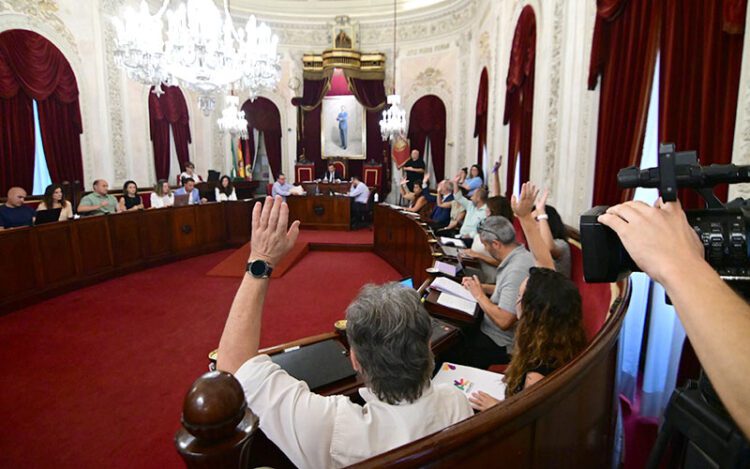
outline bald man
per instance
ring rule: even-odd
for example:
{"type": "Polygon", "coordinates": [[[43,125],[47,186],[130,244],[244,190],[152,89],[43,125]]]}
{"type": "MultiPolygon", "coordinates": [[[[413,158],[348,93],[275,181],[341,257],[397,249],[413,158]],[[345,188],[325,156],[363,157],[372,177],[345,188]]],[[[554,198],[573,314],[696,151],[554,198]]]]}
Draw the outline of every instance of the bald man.
{"type": "Polygon", "coordinates": [[[78,212],[82,214],[91,215],[98,215],[110,213],[116,213],[121,211],[117,201],[114,196],[108,194],[108,182],[102,179],[94,180],[93,187],[93,191],[82,198],[78,207],[78,212]]]}
{"type": "Polygon", "coordinates": [[[30,226],[34,223],[35,210],[25,204],[26,192],[22,187],[11,187],[8,192],[6,203],[0,207],[0,229],[6,229],[26,226],[30,226]]]}

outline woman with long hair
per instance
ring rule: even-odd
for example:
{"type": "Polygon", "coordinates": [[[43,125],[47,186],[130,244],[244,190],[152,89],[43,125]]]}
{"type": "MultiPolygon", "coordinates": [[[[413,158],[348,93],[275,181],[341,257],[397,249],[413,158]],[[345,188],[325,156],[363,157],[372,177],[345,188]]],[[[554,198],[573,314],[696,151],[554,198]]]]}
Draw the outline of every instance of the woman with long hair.
{"type": "Polygon", "coordinates": [[[136,182],[129,180],[123,184],[123,195],[119,201],[120,211],[128,211],[141,210],[144,208],[141,196],[137,194],[138,188],[136,182]]]}
{"type": "Polygon", "coordinates": [[[45,190],[42,200],[38,206],[37,211],[60,208],[62,209],[58,220],[63,221],[73,218],[73,212],[71,203],[64,199],[62,188],[60,184],[49,184],[45,190]]]}
{"type": "Polygon", "coordinates": [[[459,186],[467,191],[467,196],[470,197],[474,194],[475,191],[484,185],[483,172],[479,165],[473,164],[469,170],[468,177],[459,186]]]}
{"type": "MultiPolygon", "coordinates": [[[[522,188],[519,200],[514,196],[511,203],[515,214],[519,219],[537,265],[530,270],[530,275],[521,286],[516,307],[519,319],[515,335],[515,345],[509,366],[505,373],[506,397],[512,396],[543,379],[547,375],[566,365],[585,348],[587,342],[583,325],[581,296],[575,284],[567,277],[556,271],[550,250],[545,245],[532,214],[538,191],[532,183],[525,183],[522,188]]],[[[469,398],[476,409],[485,410],[499,402],[486,393],[476,392],[469,398]]]]}
{"type": "Polygon", "coordinates": [[[153,191],[150,196],[151,208],[158,208],[169,207],[174,204],[174,196],[167,180],[165,179],[159,179],[156,184],[153,191]]]}
{"type": "Polygon", "coordinates": [[[217,203],[218,202],[230,200],[236,201],[237,199],[236,192],[229,176],[225,175],[220,178],[219,186],[215,188],[215,194],[217,203]]]}

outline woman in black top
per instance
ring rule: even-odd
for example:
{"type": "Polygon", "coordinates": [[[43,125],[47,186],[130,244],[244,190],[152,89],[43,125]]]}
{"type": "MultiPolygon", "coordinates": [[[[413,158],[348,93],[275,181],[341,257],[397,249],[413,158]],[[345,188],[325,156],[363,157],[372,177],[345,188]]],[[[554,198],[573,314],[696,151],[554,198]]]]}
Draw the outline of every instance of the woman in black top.
{"type": "Polygon", "coordinates": [[[138,189],[136,183],[131,180],[127,180],[123,186],[123,197],[120,198],[119,203],[121,211],[128,211],[144,209],[141,197],[137,193],[138,189]]]}

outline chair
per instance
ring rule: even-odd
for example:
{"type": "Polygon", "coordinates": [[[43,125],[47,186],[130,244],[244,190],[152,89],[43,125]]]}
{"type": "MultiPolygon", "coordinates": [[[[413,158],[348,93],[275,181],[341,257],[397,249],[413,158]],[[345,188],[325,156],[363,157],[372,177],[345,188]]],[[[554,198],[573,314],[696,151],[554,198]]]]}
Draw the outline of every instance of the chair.
{"type": "Polygon", "coordinates": [[[273,183],[267,183],[266,191],[268,196],[271,196],[272,194],[273,183]]]}
{"type": "Polygon", "coordinates": [[[333,164],[336,169],[336,171],[340,173],[342,176],[342,180],[347,180],[349,176],[348,177],[347,165],[344,161],[340,160],[333,160],[329,163],[333,164]]]}

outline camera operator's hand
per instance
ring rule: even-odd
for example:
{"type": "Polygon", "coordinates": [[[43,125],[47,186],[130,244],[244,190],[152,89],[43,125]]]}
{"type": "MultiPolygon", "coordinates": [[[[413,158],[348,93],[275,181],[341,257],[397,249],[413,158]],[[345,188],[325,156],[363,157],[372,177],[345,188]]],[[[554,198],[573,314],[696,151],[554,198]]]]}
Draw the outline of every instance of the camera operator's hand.
{"type": "Polygon", "coordinates": [[[534,184],[530,182],[526,182],[522,186],[520,194],[520,198],[518,198],[514,195],[511,201],[511,207],[515,215],[520,218],[523,218],[530,215],[534,209],[535,201],[539,192],[539,191],[534,184]]]}
{"type": "Polygon", "coordinates": [[[671,275],[680,275],[704,259],[704,249],[696,233],[688,223],[680,202],[664,203],[660,198],[653,208],[640,201],[632,201],[611,207],[598,220],[603,224],[610,227],[617,233],[626,249],[638,266],[655,280],[661,283],[671,275]]]}

